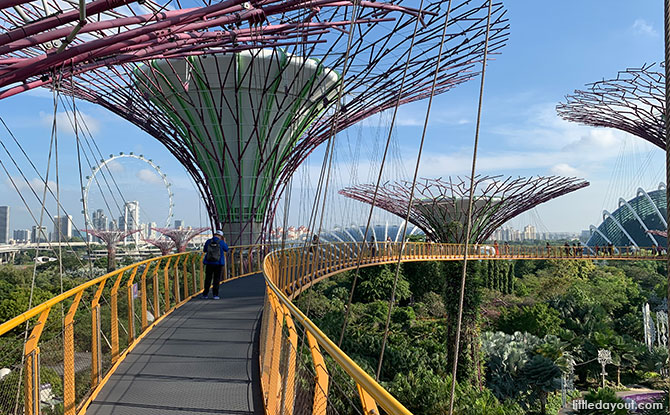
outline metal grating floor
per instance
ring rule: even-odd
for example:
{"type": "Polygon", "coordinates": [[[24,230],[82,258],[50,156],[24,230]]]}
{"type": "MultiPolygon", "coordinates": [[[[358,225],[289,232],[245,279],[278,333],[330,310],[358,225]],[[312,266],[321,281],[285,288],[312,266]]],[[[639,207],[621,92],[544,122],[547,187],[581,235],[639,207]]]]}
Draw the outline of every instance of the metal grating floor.
{"type": "Polygon", "coordinates": [[[227,282],[220,287],[221,300],[192,299],[159,323],[128,355],[87,409],[86,414],[91,415],[216,414],[263,414],[258,357],[258,339],[265,288],[263,277],[259,274],[227,282]]]}

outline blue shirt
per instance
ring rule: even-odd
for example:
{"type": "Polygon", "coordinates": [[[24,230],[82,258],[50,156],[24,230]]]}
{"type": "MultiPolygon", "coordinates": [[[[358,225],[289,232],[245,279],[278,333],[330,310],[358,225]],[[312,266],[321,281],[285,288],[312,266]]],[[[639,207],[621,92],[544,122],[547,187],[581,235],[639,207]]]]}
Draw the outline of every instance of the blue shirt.
{"type": "Polygon", "coordinates": [[[225,257],[224,253],[228,251],[228,245],[222,240],[215,236],[214,237],[206,241],[205,246],[204,244],[203,252],[207,252],[209,244],[213,241],[217,241],[219,243],[220,251],[220,258],[218,262],[211,262],[206,260],[206,254],[203,259],[203,263],[210,265],[225,265],[225,257]]]}

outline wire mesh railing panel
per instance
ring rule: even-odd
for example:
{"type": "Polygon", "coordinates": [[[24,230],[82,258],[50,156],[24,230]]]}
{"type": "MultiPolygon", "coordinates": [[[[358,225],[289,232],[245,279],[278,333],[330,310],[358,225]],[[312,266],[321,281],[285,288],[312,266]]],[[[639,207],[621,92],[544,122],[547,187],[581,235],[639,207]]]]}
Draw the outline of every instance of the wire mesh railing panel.
{"type": "Polygon", "coordinates": [[[265,257],[263,268],[268,288],[261,331],[261,374],[267,413],[310,413],[316,415],[384,412],[395,414],[408,414],[409,412],[348,357],[309,320],[290,300],[316,283],[334,274],[359,267],[402,261],[462,260],[466,255],[471,259],[507,259],[630,260],[652,259],[664,260],[664,253],[657,248],[623,247],[608,246],[595,249],[579,245],[551,246],[511,246],[507,244],[472,244],[467,246],[456,244],[401,242],[374,243],[365,241],[361,243],[314,244],[274,251],[265,257]],[[294,330],[311,339],[308,345],[293,346],[289,336],[291,324],[295,324],[294,330]],[[285,372],[293,365],[290,360],[292,346],[299,357],[290,376],[285,372]],[[281,326],[281,340],[276,339],[281,326]]]}
{"type": "Polygon", "coordinates": [[[23,351],[23,333],[16,329],[16,336],[12,338],[0,338],[0,413],[5,414],[19,414],[23,413],[24,398],[22,393],[23,387],[23,367],[22,363],[23,351]]]}
{"type": "Polygon", "coordinates": [[[201,253],[193,252],[170,255],[139,262],[86,282],[0,325],[0,413],[34,415],[38,413],[73,415],[85,407],[92,393],[123,355],[156,320],[171,310],[201,288],[201,253]],[[24,339],[23,329],[29,321],[27,343],[24,339]]]}

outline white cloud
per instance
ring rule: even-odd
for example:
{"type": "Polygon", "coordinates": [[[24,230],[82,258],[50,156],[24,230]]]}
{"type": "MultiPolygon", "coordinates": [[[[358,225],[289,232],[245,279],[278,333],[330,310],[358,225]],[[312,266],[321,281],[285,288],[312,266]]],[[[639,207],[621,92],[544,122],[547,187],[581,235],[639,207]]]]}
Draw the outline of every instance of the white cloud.
{"type": "MultiPolygon", "coordinates": [[[[89,114],[79,111],[77,115],[78,133],[81,134],[90,134],[94,135],[100,131],[100,123],[98,119],[89,114]]],[[[58,112],[56,115],[56,126],[58,134],[63,134],[74,135],[74,118],[72,112],[58,112]]],[[[53,114],[42,112],[39,113],[41,123],[50,129],[52,128],[53,122],[53,114]]]]}
{"type": "Polygon", "coordinates": [[[120,163],[114,160],[107,163],[105,169],[108,169],[110,172],[115,173],[121,173],[125,171],[125,170],[124,166],[120,163]]]}
{"type": "Polygon", "coordinates": [[[163,184],[163,182],[161,178],[153,171],[149,169],[142,169],[137,172],[136,177],[139,179],[143,182],[150,184],[163,184]]]}
{"type": "Polygon", "coordinates": [[[631,28],[635,33],[639,35],[650,36],[657,36],[658,34],[651,24],[644,19],[638,18],[634,22],[631,28]]]}
{"type": "MultiPolygon", "coordinates": [[[[18,188],[18,191],[25,192],[23,191],[31,192],[31,188],[41,197],[44,190],[44,181],[37,177],[32,178],[27,181],[21,176],[12,176],[11,180],[8,178],[5,179],[5,182],[8,187],[15,190],[18,188]]],[[[49,180],[48,185],[52,192],[56,193],[56,182],[49,180]]]]}
{"type": "Polygon", "coordinates": [[[550,168],[550,172],[553,174],[563,176],[581,176],[578,170],[566,163],[559,163],[550,168]]]}

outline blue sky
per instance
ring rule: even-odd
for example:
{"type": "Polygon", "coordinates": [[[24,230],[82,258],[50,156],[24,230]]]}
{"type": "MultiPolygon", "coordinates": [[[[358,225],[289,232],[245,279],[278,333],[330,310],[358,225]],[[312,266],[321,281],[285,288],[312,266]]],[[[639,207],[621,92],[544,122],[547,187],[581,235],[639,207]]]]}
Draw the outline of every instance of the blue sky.
{"type": "MultiPolygon", "coordinates": [[[[554,106],[567,94],[589,82],[614,77],[619,70],[661,60],[663,56],[662,1],[577,1],[549,2],[533,0],[510,0],[505,2],[511,27],[509,43],[487,68],[477,173],[527,176],[552,174],[575,175],[591,181],[591,187],[545,205],[511,223],[518,228],[529,222],[549,231],[577,231],[599,223],[602,209],[614,210],[619,196],[630,199],[638,186],[653,190],[664,177],[663,152],[640,140],[612,130],[588,128],[562,121],[556,116],[554,106]]],[[[479,83],[476,79],[435,99],[420,172],[421,176],[432,177],[469,174],[479,83]]],[[[175,198],[175,218],[184,220],[188,226],[206,223],[194,189],[186,172],[161,145],[138,129],[101,108],[79,102],[103,156],[120,152],[141,153],[155,161],[172,181],[175,198]]],[[[36,91],[0,101],[0,113],[43,174],[46,168],[53,108],[50,93],[36,91]]],[[[340,135],[336,154],[337,186],[370,179],[374,160],[367,160],[365,154],[375,154],[386,133],[370,126],[374,121],[340,135]],[[356,158],[358,177],[351,178],[352,162],[347,146],[359,137],[363,137],[362,156],[356,158]]],[[[145,220],[161,222],[166,216],[165,188],[152,185],[156,178],[141,164],[121,163],[116,169],[125,175],[122,191],[127,199],[140,199],[145,220]]],[[[402,107],[395,137],[398,157],[390,165],[389,179],[412,173],[425,109],[425,101],[402,107]]],[[[75,141],[62,113],[58,118],[61,196],[68,212],[80,217],[79,186],[75,141]]],[[[0,170],[0,203],[12,206],[11,229],[27,228],[34,224],[4,172],[0,170]]],[[[330,223],[356,222],[363,209],[350,207],[346,218],[335,217],[348,202],[332,198],[330,223]]],[[[299,172],[296,181],[306,185],[322,162],[318,151],[299,172]]],[[[10,150],[31,180],[37,178],[13,146],[10,150]]],[[[293,213],[292,224],[305,222],[305,213],[293,213]]],[[[34,198],[28,198],[28,205],[39,214],[39,205],[34,198]]],[[[0,148],[0,159],[7,164],[7,156],[0,148]]],[[[294,209],[304,209],[304,203],[294,203],[294,209]]],[[[3,131],[0,137],[7,144],[7,134],[3,131]]],[[[9,173],[16,178],[18,172],[13,169],[9,173]]],[[[101,204],[105,204],[99,199],[90,205],[101,204]]]]}

